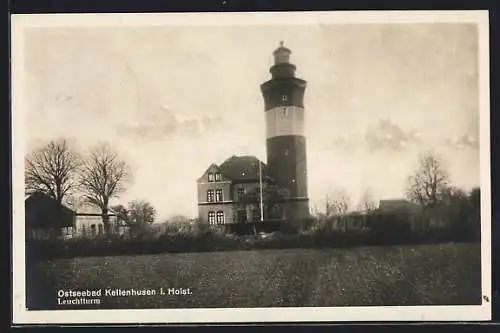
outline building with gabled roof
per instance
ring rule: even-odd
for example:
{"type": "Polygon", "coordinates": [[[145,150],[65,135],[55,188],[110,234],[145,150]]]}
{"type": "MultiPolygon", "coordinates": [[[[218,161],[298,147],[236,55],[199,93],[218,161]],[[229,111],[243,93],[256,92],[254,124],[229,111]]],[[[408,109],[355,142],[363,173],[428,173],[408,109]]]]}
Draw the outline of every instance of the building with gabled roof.
{"type": "Polygon", "coordinates": [[[278,189],[274,180],[267,175],[267,165],[254,156],[239,156],[233,155],[219,165],[212,163],[197,181],[198,203],[199,218],[203,221],[212,224],[221,224],[242,223],[252,221],[260,221],[262,213],[262,219],[283,219],[285,215],[284,206],[280,207],[278,203],[273,207],[273,214],[269,214],[268,206],[260,200],[262,186],[262,197],[269,196],[271,189],[278,189]]]}
{"type": "Polygon", "coordinates": [[[25,201],[25,225],[27,237],[33,239],[43,239],[62,236],[68,234],[75,224],[76,212],[63,205],[58,203],[54,198],[43,192],[35,192],[29,196],[25,201]]]}
{"type": "Polygon", "coordinates": [[[378,210],[381,213],[393,213],[391,214],[400,213],[413,213],[418,212],[419,206],[407,200],[403,199],[384,199],[380,200],[378,210]]]}
{"type": "MultiPolygon", "coordinates": [[[[85,201],[83,201],[75,205],[76,217],[72,237],[87,237],[100,236],[104,234],[105,230],[102,217],[102,213],[100,208],[85,201]]],[[[115,234],[117,233],[121,234],[124,232],[122,227],[118,225],[117,214],[110,208],[108,208],[108,219],[110,226],[110,232],[115,234]]]]}
{"type": "Polygon", "coordinates": [[[249,155],[239,156],[233,155],[227,159],[217,168],[222,174],[234,181],[241,182],[252,182],[259,181],[259,161],[261,164],[262,176],[264,180],[271,181],[271,179],[268,175],[268,169],[266,164],[262,162],[254,156],[249,155]]]}
{"type": "MultiPolygon", "coordinates": [[[[91,237],[104,234],[104,226],[102,220],[102,213],[97,207],[83,201],[75,204],[70,208],[63,204],[58,204],[56,200],[48,194],[41,192],[36,192],[26,197],[25,204],[25,211],[26,233],[27,237],[31,239],[45,239],[57,237],[67,238],[80,237],[86,236],[91,237]]],[[[126,232],[126,227],[118,225],[117,216],[110,208],[108,214],[112,233],[122,234],[126,232]]]]}

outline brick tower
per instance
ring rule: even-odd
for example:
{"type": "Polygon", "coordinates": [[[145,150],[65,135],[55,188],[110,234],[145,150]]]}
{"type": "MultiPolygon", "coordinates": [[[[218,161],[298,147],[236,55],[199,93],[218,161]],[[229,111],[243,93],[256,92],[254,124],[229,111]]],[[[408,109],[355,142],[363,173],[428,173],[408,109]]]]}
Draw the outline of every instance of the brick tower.
{"type": "Polygon", "coordinates": [[[307,82],[295,76],[296,66],[290,62],[291,51],[280,42],[280,46],[273,52],[274,62],[270,69],[271,79],[260,85],[265,103],[267,146],[267,160],[269,176],[275,179],[280,187],[287,189],[289,193],[289,198],[287,204],[287,217],[295,221],[309,217],[309,205],[307,181],[306,142],[304,128],[304,94],[307,82]]]}

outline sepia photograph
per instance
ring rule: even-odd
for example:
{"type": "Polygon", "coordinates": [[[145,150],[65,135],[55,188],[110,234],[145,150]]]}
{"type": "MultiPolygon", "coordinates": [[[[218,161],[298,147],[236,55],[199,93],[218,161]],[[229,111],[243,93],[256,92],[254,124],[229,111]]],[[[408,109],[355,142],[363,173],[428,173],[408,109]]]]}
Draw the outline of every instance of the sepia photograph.
{"type": "Polygon", "coordinates": [[[489,93],[488,11],[390,12],[368,12],[12,15],[12,84],[13,310],[15,323],[157,323],[343,321],[442,321],[487,320],[491,319],[489,93]]]}

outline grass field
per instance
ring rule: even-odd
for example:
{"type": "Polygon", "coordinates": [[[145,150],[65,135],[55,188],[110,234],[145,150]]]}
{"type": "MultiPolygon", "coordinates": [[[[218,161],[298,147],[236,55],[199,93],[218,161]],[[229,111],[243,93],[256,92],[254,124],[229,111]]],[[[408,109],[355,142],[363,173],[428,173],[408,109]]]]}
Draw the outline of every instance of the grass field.
{"type": "Polygon", "coordinates": [[[57,289],[151,288],[190,288],[192,295],[113,297],[102,298],[100,308],[182,308],[205,307],[264,307],[287,306],[363,306],[386,305],[447,305],[480,304],[481,293],[480,244],[448,244],[444,245],[433,245],[320,250],[316,249],[272,250],[205,253],[170,254],[134,256],[77,258],[40,262],[28,270],[28,307],[35,309],[57,309],[57,289]]]}

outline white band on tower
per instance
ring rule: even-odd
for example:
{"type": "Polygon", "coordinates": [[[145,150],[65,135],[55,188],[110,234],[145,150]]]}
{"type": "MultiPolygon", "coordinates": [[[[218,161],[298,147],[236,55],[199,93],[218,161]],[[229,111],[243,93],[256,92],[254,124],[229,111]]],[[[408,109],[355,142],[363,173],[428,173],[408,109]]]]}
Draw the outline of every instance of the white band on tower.
{"type": "Polygon", "coordinates": [[[300,136],[304,136],[304,110],[302,107],[294,106],[279,106],[266,111],[266,125],[267,129],[266,133],[268,138],[279,136],[295,135],[300,136]]]}

